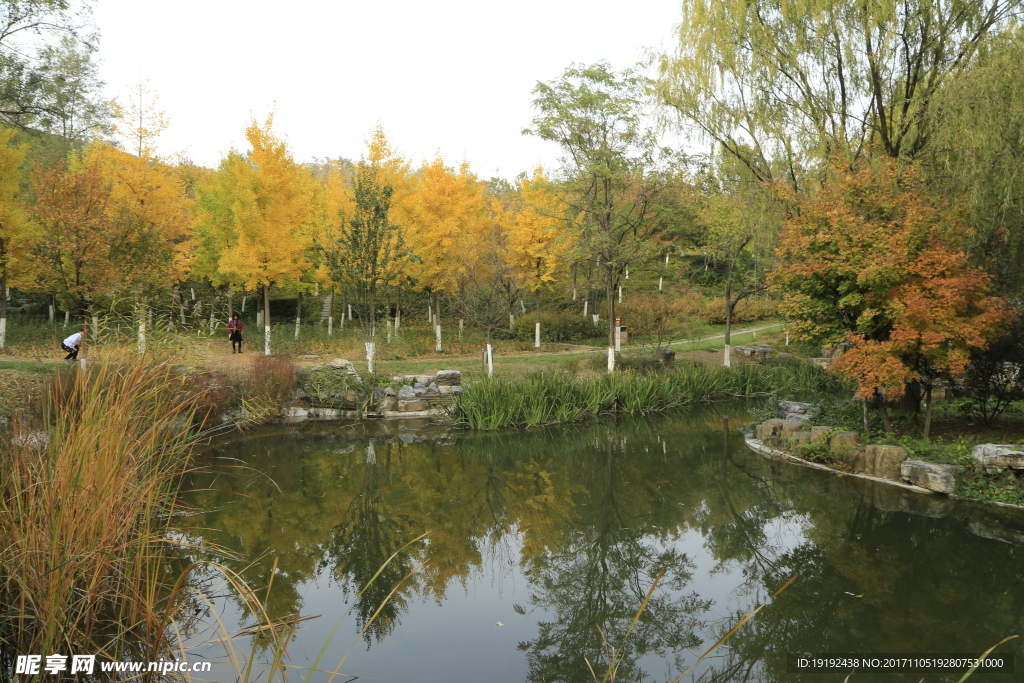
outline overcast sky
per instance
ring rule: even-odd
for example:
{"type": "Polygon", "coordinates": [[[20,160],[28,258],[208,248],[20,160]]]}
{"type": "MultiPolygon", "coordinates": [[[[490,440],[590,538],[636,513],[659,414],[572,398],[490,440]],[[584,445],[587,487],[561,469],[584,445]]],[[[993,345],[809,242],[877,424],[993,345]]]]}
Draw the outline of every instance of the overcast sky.
{"type": "Polygon", "coordinates": [[[439,151],[451,164],[466,159],[479,177],[512,177],[541,163],[551,166],[558,157],[555,146],[520,133],[532,120],[531,91],[538,80],[554,80],[571,64],[606,60],[619,70],[641,60],[645,49],[671,46],[673,25],[678,22],[679,0],[633,0],[628,3],[603,0],[524,0],[503,3],[469,0],[367,2],[300,0],[265,2],[261,0],[95,0],[94,19],[100,33],[101,74],[111,95],[125,104],[141,77],[160,96],[159,107],[170,117],[170,126],[161,138],[160,153],[167,155],[184,150],[196,163],[214,167],[230,147],[246,149],[243,131],[252,116],[262,121],[270,110],[276,111],[275,127],[299,161],[341,156],[358,159],[370,131],[379,121],[394,146],[416,164],[439,151]]]}

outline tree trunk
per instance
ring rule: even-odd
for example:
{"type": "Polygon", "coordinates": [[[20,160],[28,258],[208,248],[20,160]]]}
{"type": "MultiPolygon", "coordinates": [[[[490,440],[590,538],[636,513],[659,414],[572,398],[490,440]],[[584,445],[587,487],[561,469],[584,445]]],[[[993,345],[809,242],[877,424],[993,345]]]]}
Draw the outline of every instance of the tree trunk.
{"type": "Polygon", "coordinates": [[[297,295],[297,304],[295,324],[295,330],[294,335],[295,341],[299,339],[300,332],[301,318],[302,297],[302,293],[300,290],[297,295]]]}
{"type": "Polygon", "coordinates": [[[334,289],[332,288],[329,295],[328,316],[328,336],[332,336],[333,330],[334,296],[334,289]]]}
{"type": "Polygon", "coordinates": [[[138,352],[140,355],[144,355],[146,351],[146,328],[147,326],[146,307],[145,301],[139,300],[137,304],[138,326],[138,352]]]}
{"type": "Polygon", "coordinates": [[[536,300],[536,309],[535,332],[535,348],[540,348],[541,344],[540,338],[541,328],[541,300],[540,289],[539,287],[535,290],[536,300]]]}
{"type": "Polygon", "coordinates": [[[875,392],[875,399],[878,406],[884,429],[887,434],[892,434],[893,430],[891,422],[889,418],[888,412],[885,400],[880,391],[876,387],[875,392]]]}
{"type": "Polygon", "coordinates": [[[487,332],[487,339],[485,351],[485,357],[487,374],[488,378],[493,376],[493,350],[491,342],[491,334],[492,330],[488,327],[487,332]]]}
{"type": "Polygon", "coordinates": [[[924,427],[923,434],[923,438],[926,442],[930,440],[930,431],[932,416],[932,392],[933,386],[932,382],[928,382],[925,386],[925,396],[926,406],[924,427]]]}
{"type": "Polygon", "coordinates": [[[7,280],[6,273],[6,266],[0,266],[0,349],[5,349],[8,312],[8,303],[6,293],[6,284],[7,280]]]}
{"type": "Polygon", "coordinates": [[[233,287],[229,286],[226,293],[226,297],[227,315],[226,319],[229,320],[232,318],[234,313],[233,308],[233,296],[234,292],[233,287]]]}
{"type": "Polygon", "coordinates": [[[607,369],[608,373],[613,373],[615,368],[615,300],[614,295],[616,283],[614,281],[612,272],[609,266],[609,272],[606,281],[606,290],[608,310],[608,356],[607,369]]]}
{"type": "Polygon", "coordinates": [[[270,312],[270,300],[269,295],[270,289],[270,285],[263,285],[263,292],[264,305],[263,316],[265,355],[271,355],[271,335],[270,312]]]}
{"type": "Polygon", "coordinates": [[[442,352],[442,340],[441,319],[439,307],[439,293],[432,293],[434,304],[433,308],[434,312],[435,330],[435,352],[442,352]]]}

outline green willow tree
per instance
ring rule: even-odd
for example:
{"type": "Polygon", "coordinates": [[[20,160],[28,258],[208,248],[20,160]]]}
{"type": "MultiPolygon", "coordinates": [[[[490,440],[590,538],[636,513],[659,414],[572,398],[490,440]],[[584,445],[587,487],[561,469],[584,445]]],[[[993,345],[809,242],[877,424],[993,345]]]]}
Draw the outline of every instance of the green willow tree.
{"type": "Polygon", "coordinates": [[[937,94],[949,80],[969,68],[988,36],[1003,29],[1019,13],[1023,0],[797,0],[780,4],[772,0],[684,0],[677,51],[661,58],[656,94],[679,118],[746,164],[762,180],[787,180],[797,190],[805,170],[836,155],[855,161],[871,147],[890,157],[916,159],[929,144],[932,131],[931,117],[937,94]]]}
{"type": "Polygon", "coordinates": [[[666,155],[657,145],[653,133],[644,129],[640,119],[640,105],[647,81],[629,70],[617,75],[604,62],[589,66],[568,68],[559,80],[536,84],[534,106],[539,112],[525,133],[558,143],[563,151],[561,193],[568,215],[577,216],[578,246],[583,259],[593,261],[603,274],[608,316],[608,372],[615,371],[615,293],[630,263],[647,263],[658,250],[654,240],[660,229],[653,203],[665,186],[665,175],[659,165],[666,155]]]}

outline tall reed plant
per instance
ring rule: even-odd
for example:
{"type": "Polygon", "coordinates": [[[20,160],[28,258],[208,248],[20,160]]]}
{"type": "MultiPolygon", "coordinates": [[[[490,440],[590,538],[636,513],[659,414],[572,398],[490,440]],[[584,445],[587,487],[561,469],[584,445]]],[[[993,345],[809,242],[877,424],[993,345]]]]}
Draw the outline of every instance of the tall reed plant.
{"type": "Polygon", "coordinates": [[[0,623],[0,650],[7,665],[15,654],[97,654],[110,659],[154,660],[170,652],[167,636],[186,594],[174,589],[170,561],[177,481],[191,465],[193,407],[197,397],[190,378],[165,365],[153,365],[142,359],[119,363],[95,359],[85,371],[75,365],[51,378],[36,416],[16,419],[0,442],[0,623]]]}
{"type": "Polygon", "coordinates": [[[513,379],[493,378],[466,386],[462,394],[447,410],[454,422],[468,428],[485,430],[521,426],[529,427],[547,424],[584,420],[601,413],[652,413],[723,398],[761,395],[781,390],[838,388],[839,384],[835,377],[814,366],[802,365],[747,365],[731,368],[695,366],[660,373],[621,372],[596,378],[581,377],[570,373],[541,373],[513,379]]]}

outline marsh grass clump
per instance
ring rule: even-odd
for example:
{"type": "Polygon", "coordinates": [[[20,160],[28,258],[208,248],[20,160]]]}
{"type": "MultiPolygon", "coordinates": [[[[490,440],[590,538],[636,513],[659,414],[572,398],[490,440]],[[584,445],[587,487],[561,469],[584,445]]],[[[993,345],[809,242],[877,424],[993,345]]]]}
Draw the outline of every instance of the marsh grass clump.
{"type": "Polygon", "coordinates": [[[124,363],[95,361],[85,370],[75,366],[55,375],[47,384],[39,410],[24,413],[0,440],[0,562],[0,658],[5,662],[18,653],[97,653],[109,658],[154,660],[170,652],[167,638],[186,593],[172,588],[170,520],[174,518],[178,479],[191,466],[196,394],[190,378],[166,365],[153,365],[142,359],[124,363]]]}
{"type": "Polygon", "coordinates": [[[567,372],[539,373],[515,379],[490,379],[466,386],[460,398],[448,408],[449,415],[456,423],[472,429],[492,429],[515,426],[536,426],[546,424],[584,420],[601,413],[653,413],[720,398],[761,395],[775,391],[800,388],[815,389],[833,388],[837,380],[819,368],[811,366],[805,367],[744,365],[734,368],[695,366],[655,372],[625,371],[593,378],[581,377],[567,372]]]}
{"type": "Polygon", "coordinates": [[[246,415],[257,422],[268,420],[275,416],[282,405],[290,398],[298,380],[298,374],[295,366],[290,357],[284,354],[253,356],[242,383],[242,407],[246,415]]]}

